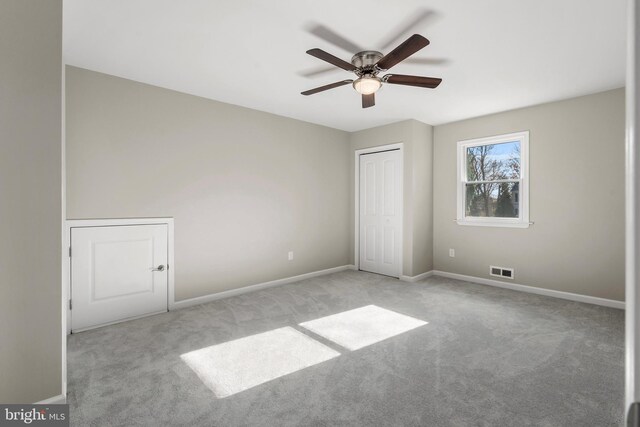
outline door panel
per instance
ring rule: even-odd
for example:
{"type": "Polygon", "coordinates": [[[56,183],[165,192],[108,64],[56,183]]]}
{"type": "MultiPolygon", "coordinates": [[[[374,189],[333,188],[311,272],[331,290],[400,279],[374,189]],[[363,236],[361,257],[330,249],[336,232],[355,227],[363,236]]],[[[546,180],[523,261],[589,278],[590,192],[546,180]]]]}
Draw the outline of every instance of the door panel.
{"type": "Polygon", "coordinates": [[[384,226],[384,234],[383,257],[383,263],[388,265],[392,265],[395,260],[395,227],[384,226]]]}
{"type": "Polygon", "coordinates": [[[153,276],[146,271],[135,267],[139,265],[153,265],[153,239],[128,241],[124,240],[112,241],[94,241],[91,248],[92,254],[91,259],[93,263],[92,270],[93,289],[90,295],[92,302],[139,293],[153,292],[153,276]]]}
{"type": "Polygon", "coordinates": [[[72,332],[143,315],[167,310],[167,297],[168,275],[167,270],[168,250],[168,225],[137,225],[132,226],[82,227],[71,229],[72,256],[71,261],[71,291],[73,307],[71,313],[72,332]],[[153,270],[160,265],[164,266],[161,272],[153,270]]]}
{"type": "Polygon", "coordinates": [[[401,159],[401,154],[399,150],[360,155],[360,187],[359,191],[360,209],[359,217],[360,227],[360,269],[366,271],[397,277],[400,277],[400,251],[402,226],[401,209],[402,180],[401,159]]]}
{"type": "Polygon", "coordinates": [[[365,211],[366,215],[376,215],[376,182],[375,163],[370,161],[367,162],[365,162],[365,174],[364,185],[365,211]]]}
{"type": "Polygon", "coordinates": [[[395,215],[395,189],[397,184],[395,174],[396,165],[394,160],[384,160],[383,165],[384,169],[383,180],[384,191],[381,193],[384,201],[384,205],[383,214],[388,217],[395,215]]]}
{"type": "Polygon", "coordinates": [[[376,262],[376,236],[377,230],[375,225],[367,225],[365,231],[365,243],[364,247],[365,255],[365,260],[369,262],[376,262]]]}

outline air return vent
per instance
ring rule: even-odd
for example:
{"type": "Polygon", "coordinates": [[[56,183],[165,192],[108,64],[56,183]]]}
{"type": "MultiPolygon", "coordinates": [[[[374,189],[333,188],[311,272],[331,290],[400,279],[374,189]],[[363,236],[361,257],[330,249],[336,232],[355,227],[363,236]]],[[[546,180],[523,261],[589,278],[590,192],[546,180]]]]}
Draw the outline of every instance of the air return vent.
{"type": "Polygon", "coordinates": [[[492,276],[509,279],[513,279],[514,277],[514,269],[512,268],[499,267],[495,266],[490,266],[489,273],[492,276]]]}

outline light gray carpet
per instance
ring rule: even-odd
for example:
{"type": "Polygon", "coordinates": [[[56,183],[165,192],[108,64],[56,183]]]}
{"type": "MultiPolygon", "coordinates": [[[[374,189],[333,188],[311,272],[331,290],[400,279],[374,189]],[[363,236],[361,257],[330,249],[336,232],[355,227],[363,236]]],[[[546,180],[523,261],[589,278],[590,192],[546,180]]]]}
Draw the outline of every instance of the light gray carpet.
{"type": "Polygon", "coordinates": [[[73,335],[68,340],[69,399],[72,426],[142,425],[227,426],[564,426],[620,426],[623,413],[624,335],[623,311],[435,277],[413,284],[363,272],[347,271],[73,335]],[[180,357],[183,353],[288,326],[339,352],[339,356],[219,400],[180,357]],[[368,305],[373,305],[421,320],[427,324],[357,350],[348,350],[303,328],[298,324],[368,305]]]}

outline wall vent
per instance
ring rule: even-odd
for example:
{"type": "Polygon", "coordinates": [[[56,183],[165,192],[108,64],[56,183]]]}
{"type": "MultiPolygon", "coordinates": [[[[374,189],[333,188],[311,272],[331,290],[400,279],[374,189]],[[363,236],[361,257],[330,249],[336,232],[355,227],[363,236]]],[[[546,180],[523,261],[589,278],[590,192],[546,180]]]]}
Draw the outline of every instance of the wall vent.
{"type": "Polygon", "coordinates": [[[492,276],[509,279],[513,279],[514,277],[514,270],[513,268],[509,268],[494,266],[490,266],[489,273],[492,276]]]}

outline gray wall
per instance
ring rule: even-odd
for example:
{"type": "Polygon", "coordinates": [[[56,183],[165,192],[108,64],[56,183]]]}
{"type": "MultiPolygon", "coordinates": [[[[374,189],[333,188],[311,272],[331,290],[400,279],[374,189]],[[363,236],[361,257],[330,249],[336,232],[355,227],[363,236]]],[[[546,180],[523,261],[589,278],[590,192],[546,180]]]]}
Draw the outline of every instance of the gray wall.
{"type": "MultiPolygon", "coordinates": [[[[433,185],[432,180],[433,130],[431,126],[414,120],[408,120],[387,125],[351,133],[350,138],[351,151],[350,158],[351,169],[350,174],[350,198],[354,201],[355,183],[355,150],[402,142],[404,147],[403,214],[403,260],[402,275],[413,276],[432,270],[433,229],[432,214],[433,209],[432,200],[433,185]]],[[[351,208],[351,243],[350,250],[353,255],[355,242],[353,236],[355,213],[355,206],[352,201],[351,208]]]]}
{"type": "Polygon", "coordinates": [[[62,0],[2,0],[0,5],[0,135],[0,271],[2,278],[0,285],[0,403],[25,403],[43,400],[61,394],[61,208],[61,86],[62,0]]]}
{"type": "Polygon", "coordinates": [[[515,283],[617,300],[624,300],[624,91],[619,89],[593,95],[437,126],[434,131],[434,269],[479,277],[488,278],[488,265],[515,267],[515,283]],[[460,226],[453,222],[456,217],[456,141],[519,131],[530,130],[530,219],[536,223],[527,229],[460,226]],[[456,249],[456,258],[448,257],[448,248],[456,249]]]}
{"type": "Polygon", "coordinates": [[[168,216],[175,217],[176,301],[350,263],[350,193],[347,185],[351,166],[348,133],[320,126],[209,100],[73,67],[67,67],[66,79],[67,135],[67,218],[110,218],[168,216]],[[294,250],[294,261],[288,262],[286,253],[294,250]]]}

